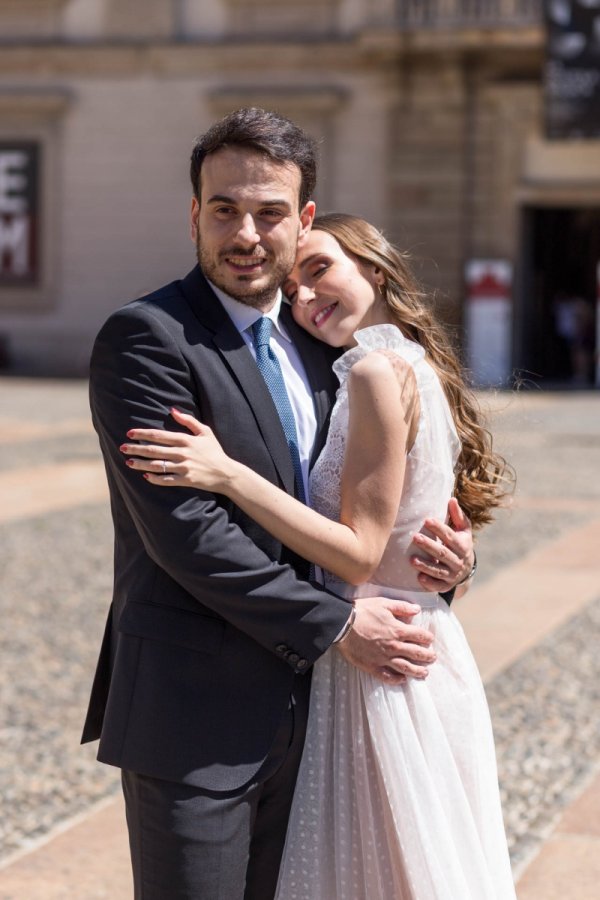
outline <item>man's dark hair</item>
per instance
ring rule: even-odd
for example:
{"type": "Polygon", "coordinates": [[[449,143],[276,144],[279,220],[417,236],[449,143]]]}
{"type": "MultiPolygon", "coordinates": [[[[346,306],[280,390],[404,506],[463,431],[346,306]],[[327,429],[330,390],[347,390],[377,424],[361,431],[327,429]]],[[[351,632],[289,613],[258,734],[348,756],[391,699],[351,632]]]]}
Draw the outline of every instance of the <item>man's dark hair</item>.
{"type": "Polygon", "coordinates": [[[276,113],[258,108],[250,107],[234,111],[218,122],[196,140],[191,157],[190,175],[194,193],[199,203],[201,189],[200,178],[202,165],[206,156],[228,147],[240,147],[257,152],[277,161],[292,163],[299,168],[301,175],[299,202],[301,208],[311,199],[316,183],[317,149],[315,140],[288,119],[276,113]]]}

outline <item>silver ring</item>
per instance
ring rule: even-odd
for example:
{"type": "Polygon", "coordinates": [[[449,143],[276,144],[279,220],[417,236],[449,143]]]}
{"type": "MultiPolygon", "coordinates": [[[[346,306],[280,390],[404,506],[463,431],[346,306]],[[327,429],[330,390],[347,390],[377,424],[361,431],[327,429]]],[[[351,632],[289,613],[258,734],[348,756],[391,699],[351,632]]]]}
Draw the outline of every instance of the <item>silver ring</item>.
{"type": "Polygon", "coordinates": [[[165,475],[167,474],[167,462],[164,460],[162,460],[162,474],[165,475]]]}

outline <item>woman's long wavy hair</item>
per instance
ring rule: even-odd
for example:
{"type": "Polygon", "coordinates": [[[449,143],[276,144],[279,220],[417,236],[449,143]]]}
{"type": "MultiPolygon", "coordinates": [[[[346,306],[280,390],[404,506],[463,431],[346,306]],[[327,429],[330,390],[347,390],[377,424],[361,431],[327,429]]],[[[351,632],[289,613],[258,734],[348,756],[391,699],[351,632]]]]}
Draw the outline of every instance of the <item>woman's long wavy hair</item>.
{"type": "Polygon", "coordinates": [[[493,509],[499,505],[507,492],[505,488],[512,480],[512,471],[503,458],[492,450],[492,436],[482,423],[482,414],[474,394],[465,383],[459,361],[443,328],[428,307],[426,296],[419,286],[410,268],[408,254],[395,248],[379,230],[361,218],[346,214],[336,213],[317,216],[312,229],[326,232],[333,236],[345,252],[359,262],[376,267],[383,273],[385,280],[381,290],[392,319],[406,337],[418,343],[425,349],[428,360],[436,370],[449,404],[461,444],[461,450],[457,466],[455,494],[465,514],[470,518],[473,528],[477,528],[491,521],[493,509]]]}

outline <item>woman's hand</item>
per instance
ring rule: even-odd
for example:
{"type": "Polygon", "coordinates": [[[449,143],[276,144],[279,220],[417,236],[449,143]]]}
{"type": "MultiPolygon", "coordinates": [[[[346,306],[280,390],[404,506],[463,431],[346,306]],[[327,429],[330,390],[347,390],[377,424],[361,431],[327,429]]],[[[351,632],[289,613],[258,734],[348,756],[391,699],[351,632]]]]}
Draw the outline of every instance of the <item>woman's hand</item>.
{"type": "Polygon", "coordinates": [[[220,493],[226,493],[227,486],[236,464],[224,451],[210,428],[189,415],[172,408],[170,412],[176,422],[186,427],[191,434],[153,429],[134,428],[127,432],[127,438],[145,443],[128,443],[121,445],[120,449],[127,457],[126,464],[131,468],[140,471],[149,482],[161,486],[193,487],[220,493]]]}
{"type": "Polygon", "coordinates": [[[411,563],[419,572],[418,580],[424,589],[433,592],[445,592],[460,584],[456,594],[457,598],[467,591],[466,583],[474,563],[474,555],[473,538],[470,521],[460,507],[456,499],[452,498],[449,503],[448,510],[449,523],[446,524],[434,519],[427,519],[424,524],[431,537],[419,532],[414,536],[413,541],[419,555],[411,556],[411,563]]]}

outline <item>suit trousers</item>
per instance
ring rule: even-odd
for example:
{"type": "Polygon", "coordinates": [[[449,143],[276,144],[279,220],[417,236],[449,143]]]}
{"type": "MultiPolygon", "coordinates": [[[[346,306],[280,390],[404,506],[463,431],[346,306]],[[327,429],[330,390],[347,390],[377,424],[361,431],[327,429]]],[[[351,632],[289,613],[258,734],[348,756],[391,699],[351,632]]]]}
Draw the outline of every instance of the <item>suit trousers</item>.
{"type": "Polygon", "coordinates": [[[213,792],[124,770],[122,774],[133,872],[135,900],[270,900],[274,897],[292,798],[306,732],[310,678],[298,675],[287,709],[268,756],[253,781],[235,792],[213,792]]]}

